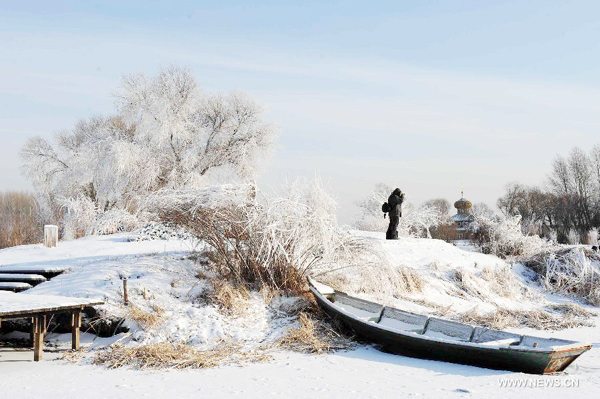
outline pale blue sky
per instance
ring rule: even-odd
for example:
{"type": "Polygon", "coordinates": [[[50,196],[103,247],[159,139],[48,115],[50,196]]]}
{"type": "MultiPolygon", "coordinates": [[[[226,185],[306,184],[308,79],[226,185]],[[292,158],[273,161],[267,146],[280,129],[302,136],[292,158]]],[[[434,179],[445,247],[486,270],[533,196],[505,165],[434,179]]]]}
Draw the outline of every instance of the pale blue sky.
{"type": "Polygon", "coordinates": [[[493,205],[507,182],[517,180],[530,184],[542,184],[555,154],[568,152],[575,145],[586,148],[600,142],[600,47],[599,1],[417,1],[363,2],[345,1],[259,2],[237,1],[129,1],[94,2],[0,1],[0,190],[29,188],[28,182],[20,175],[18,150],[27,138],[36,135],[49,137],[58,130],[72,127],[77,119],[113,112],[111,93],[116,90],[121,75],[141,71],[152,75],[162,66],[173,64],[189,67],[206,90],[226,91],[236,89],[249,93],[268,108],[268,118],[282,127],[278,150],[258,182],[276,187],[283,179],[320,173],[340,200],[342,221],[349,222],[354,211],[353,202],[371,191],[377,181],[401,187],[415,205],[434,196],[457,200],[462,183],[469,199],[493,205]]]}

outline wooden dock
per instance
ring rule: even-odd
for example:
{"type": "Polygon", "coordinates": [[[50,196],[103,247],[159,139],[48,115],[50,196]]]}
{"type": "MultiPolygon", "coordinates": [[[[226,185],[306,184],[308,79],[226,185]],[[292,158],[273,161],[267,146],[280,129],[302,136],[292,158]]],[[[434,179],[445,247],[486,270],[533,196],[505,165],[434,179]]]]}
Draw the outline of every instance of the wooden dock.
{"type": "Polygon", "coordinates": [[[87,307],[104,304],[101,300],[70,297],[43,295],[31,295],[0,291],[0,323],[6,319],[31,318],[33,323],[33,334],[34,360],[38,361],[42,359],[44,335],[45,335],[50,317],[55,314],[60,313],[71,313],[72,342],[72,349],[79,350],[79,339],[82,315],[82,311],[87,307]]]}

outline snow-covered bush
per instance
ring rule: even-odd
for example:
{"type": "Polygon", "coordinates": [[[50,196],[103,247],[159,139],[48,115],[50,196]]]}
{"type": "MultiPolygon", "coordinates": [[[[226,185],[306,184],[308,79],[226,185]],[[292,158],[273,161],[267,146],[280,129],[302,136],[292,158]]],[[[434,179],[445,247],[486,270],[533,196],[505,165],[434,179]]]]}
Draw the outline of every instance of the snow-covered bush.
{"type": "Polygon", "coordinates": [[[21,151],[25,170],[46,207],[54,210],[57,198],[64,198],[70,212],[65,221],[66,237],[75,237],[86,231],[91,221],[92,207],[101,214],[113,209],[134,210],[147,195],[162,189],[198,188],[224,179],[228,181],[247,181],[252,179],[262,160],[271,154],[276,129],[263,121],[263,108],[245,94],[214,95],[201,91],[191,73],[185,69],[173,67],[161,71],[156,77],[150,79],[140,74],[125,77],[117,96],[117,109],[114,115],[106,117],[96,117],[78,122],[72,130],[57,133],[54,144],[40,137],[29,139],[21,151]],[[78,221],[73,219],[80,216],[84,219],[78,221]]]}
{"type": "Polygon", "coordinates": [[[544,287],[551,292],[567,295],[573,295],[582,299],[596,306],[600,306],[600,258],[598,254],[584,248],[577,247],[575,248],[566,248],[541,254],[527,261],[526,265],[539,273],[543,280],[544,287]]]}
{"type": "Polygon", "coordinates": [[[353,256],[361,247],[360,242],[339,229],[335,214],[335,200],[326,192],[318,181],[311,183],[305,180],[299,180],[288,185],[280,196],[272,198],[263,195],[253,185],[219,186],[190,191],[160,192],[146,202],[147,209],[155,211],[163,220],[183,226],[205,242],[211,249],[208,254],[210,267],[217,273],[242,285],[249,285],[259,288],[265,286],[278,290],[297,293],[305,288],[305,276],[334,268],[342,264],[346,266],[352,263],[353,256]]]}
{"type": "Polygon", "coordinates": [[[475,237],[483,252],[496,255],[503,258],[510,257],[528,258],[549,249],[553,245],[548,241],[543,239],[538,236],[529,236],[523,234],[520,223],[521,219],[520,215],[516,215],[502,220],[487,217],[477,216],[475,222],[475,237]]]}
{"type": "Polygon", "coordinates": [[[100,235],[107,235],[122,232],[127,232],[132,231],[140,227],[143,222],[144,215],[134,215],[125,210],[117,209],[113,209],[103,213],[99,213],[88,229],[87,234],[100,235]]]}
{"type": "Polygon", "coordinates": [[[64,211],[62,236],[64,240],[71,240],[86,235],[92,225],[93,224],[98,213],[96,205],[90,198],[82,195],[80,195],[74,198],[66,198],[61,201],[64,211]]]}

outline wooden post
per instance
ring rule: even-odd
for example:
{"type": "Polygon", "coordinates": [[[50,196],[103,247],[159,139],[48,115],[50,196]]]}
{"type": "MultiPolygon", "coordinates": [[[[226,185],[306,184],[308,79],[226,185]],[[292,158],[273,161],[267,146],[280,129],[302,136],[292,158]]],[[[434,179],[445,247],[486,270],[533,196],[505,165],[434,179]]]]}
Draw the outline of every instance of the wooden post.
{"type": "Polygon", "coordinates": [[[55,247],[57,246],[58,238],[58,226],[52,225],[45,225],[44,228],[44,246],[49,248],[51,247],[55,247]]]}
{"type": "Polygon", "coordinates": [[[44,335],[46,331],[46,316],[36,316],[35,319],[34,342],[34,361],[38,361],[42,360],[43,349],[44,335]]]}
{"type": "Polygon", "coordinates": [[[82,319],[81,310],[74,310],[71,315],[72,337],[72,350],[79,350],[80,346],[80,330],[82,319]]]}
{"type": "Polygon", "coordinates": [[[123,287],[124,303],[127,307],[128,305],[128,299],[127,282],[127,278],[123,278],[123,287]]]}
{"type": "Polygon", "coordinates": [[[30,338],[32,347],[36,346],[35,345],[35,330],[36,320],[34,316],[33,318],[32,316],[31,321],[30,338]]]}

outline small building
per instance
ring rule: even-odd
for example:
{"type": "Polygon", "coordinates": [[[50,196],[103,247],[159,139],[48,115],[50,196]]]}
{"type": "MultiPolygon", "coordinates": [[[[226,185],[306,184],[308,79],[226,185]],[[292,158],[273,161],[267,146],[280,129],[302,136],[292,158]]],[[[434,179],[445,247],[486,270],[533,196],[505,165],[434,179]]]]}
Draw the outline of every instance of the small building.
{"type": "Polygon", "coordinates": [[[453,204],[457,210],[457,214],[451,217],[453,221],[456,225],[458,235],[458,239],[467,239],[469,234],[469,228],[474,219],[473,215],[470,214],[470,210],[472,206],[471,202],[464,198],[464,192],[461,192],[461,198],[453,204]]]}

